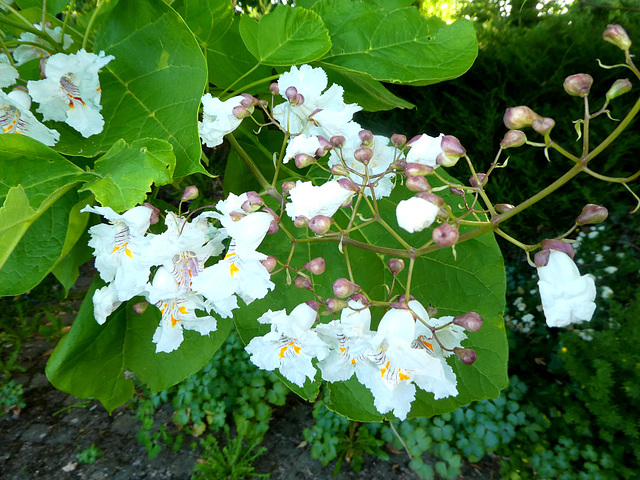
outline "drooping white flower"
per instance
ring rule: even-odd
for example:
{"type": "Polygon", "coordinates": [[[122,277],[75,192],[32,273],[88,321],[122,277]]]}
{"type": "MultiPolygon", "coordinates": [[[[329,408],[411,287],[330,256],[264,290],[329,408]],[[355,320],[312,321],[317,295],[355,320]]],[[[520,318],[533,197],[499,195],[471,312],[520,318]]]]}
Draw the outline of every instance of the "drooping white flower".
{"type": "Polygon", "coordinates": [[[283,163],[287,163],[298,154],[305,154],[315,156],[317,151],[321,146],[317,136],[298,135],[291,138],[285,152],[283,163]]]}
{"type": "Polygon", "coordinates": [[[60,135],[57,131],[48,128],[37,120],[35,116],[29,110],[31,102],[30,96],[25,92],[21,90],[15,90],[6,94],[0,90],[0,128],[2,128],[2,133],[10,134],[12,133],[25,135],[35,139],[48,146],[54,146],[59,139],[60,135]]]}
{"type": "Polygon", "coordinates": [[[209,147],[214,147],[221,144],[224,136],[234,131],[241,123],[242,119],[236,117],[233,112],[236,107],[241,106],[240,102],[245,98],[241,95],[233,97],[224,102],[208,93],[203,96],[201,100],[203,108],[203,120],[198,123],[200,136],[204,144],[209,147]]]}
{"type": "Polygon", "coordinates": [[[19,76],[19,73],[17,69],[11,65],[11,62],[6,54],[2,53],[0,56],[0,88],[5,88],[15,84],[16,80],[19,76]]]}
{"type": "MultiPolygon", "coordinates": [[[[23,44],[18,46],[13,52],[13,56],[17,65],[21,65],[31,60],[38,58],[45,58],[51,56],[47,50],[52,50],[52,46],[45,40],[41,37],[29,32],[23,32],[18,39],[20,41],[29,42],[29,44],[23,44]],[[43,47],[39,47],[32,44],[38,44],[43,47]]],[[[45,25],[45,32],[51,36],[59,44],[62,40],[62,31],[61,27],[50,28],[45,25]]],[[[71,35],[65,34],[62,48],[67,51],[73,42],[71,35]]],[[[37,30],[42,30],[41,23],[37,23],[33,25],[37,30]]]]}
{"type": "Polygon", "coordinates": [[[403,200],[399,202],[396,208],[396,217],[399,226],[410,233],[419,232],[430,226],[435,220],[440,209],[441,208],[429,201],[420,197],[415,196],[407,200],[403,200]]]}
{"type": "Polygon", "coordinates": [[[258,319],[259,323],[271,324],[271,331],[262,337],[254,337],[245,348],[251,356],[251,361],[261,369],[271,371],[277,368],[284,377],[302,388],[307,378],[313,380],[317,372],[312,362],[313,358],[321,360],[328,354],[328,347],[311,328],[316,318],[317,312],[304,302],[293,309],[289,316],[284,309],[274,312],[270,310],[258,319]]]}
{"type": "Polygon", "coordinates": [[[596,293],[595,282],[592,276],[588,275],[580,276],[579,270],[570,256],[563,252],[551,249],[547,265],[538,267],[539,279],[538,283],[543,309],[548,327],[565,327],[570,324],[590,321],[596,308],[595,301],[596,293]]]}
{"type": "Polygon", "coordinates": [[[406,163],[417,163],[427,165],[437,168],[436,159],[442,151],[441,145],[444,134],[441,134],[437,137],[431,137],[425,134],[423,134],[414,142],[410,144],[411,147],[406,156],[406,163]]]}
{"type": "Polygon", "coordinates": [[[237,251],[250,250],[256,250],[263,240],[271,225],[273,218],[269,213],[261,211],[248,212],[243,209],[243,205],[250,201],[248,193],[244,193],[238,196],[230,192],[226,200],[219,201],[216,205],[217,212],[210,213],[211,217],[219,219],[222,225],[226,230],[227,234],[231,237],[237,251]]]}
{"type": "Polygon", "coordinates": [[[323,215],[329,217],[333,216],[339,208],[349,200],[354,195],[353,191],[345,189],[336,181],[329,181],[319,186],[315,186],[310,182],[305,182],[297,181],[295,187],[290,190],[290,201],[286,205],[286,213],[293,219],[300,216],[310,219],[318,215],[323,215]]]}
{"type": "Polygon", "coordinates": [[[75,54],[56,54],[47,59],[44,69],[46,79],[35,81],[28,81],[27,86],[33,99],[40,104],[37,111],[43,115],[44,120],[63,121],[79,132],[86,138],[101,132],[104,126],[104,120],[100,112],[102,108],[100,104],[101,92],[98,74],[100,69],[116,57],[101,52],[97,55],[81,49],[75,54]]]}

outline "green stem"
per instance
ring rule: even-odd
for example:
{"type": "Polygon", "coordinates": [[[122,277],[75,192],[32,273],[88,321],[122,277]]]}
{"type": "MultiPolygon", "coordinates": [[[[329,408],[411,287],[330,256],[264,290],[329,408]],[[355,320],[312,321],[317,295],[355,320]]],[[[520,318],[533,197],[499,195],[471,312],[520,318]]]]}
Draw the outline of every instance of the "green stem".
{"type": "Polygon", "coordinates": [[[585,166],[584,172],[600,180],[612,183],[626,183],[630,182],[634,180],[640,176],[640,171],[635,172],[635,173],[628,177],[611,177],[599,174],[586,167],[585,166]]]}
{"type": "Polygon", "coordinates": [[[231,144],[245,164],[264,190],[270,195],[279,201],[283,200],[281,196],[271,185],[262,174],[245,150],[241,147],[231,132],[226,137],[228,138],[231,144]]]}
{"type": "Polygon", "coordinates": [[[583,145],[582,158],[585,158],[589,151],[589,121],[590,117],[589,108],[588,96],[586,95],[582,98],[584,98],[584,113],[583,136],[583,145]]]}
{"type": "Polygon", "coordinates": [[[86,29],[82,44],[82,48],[86,50],[86,45],[88,41],[89,34],[92,26],[95,21],[100,10],[104,4],[104,0],[98,0],[96,6],[96,7],[91,16],[86,29]]]}
{"type": "Polygon", "coordinates": [[[241,76],[234,81],[233,83],[228,86],[220,93],[219,97],[221,98],[234,87],[237,83],[257,69],[257,68],[262,64],[258,63],[255,65],[241,76]]]}

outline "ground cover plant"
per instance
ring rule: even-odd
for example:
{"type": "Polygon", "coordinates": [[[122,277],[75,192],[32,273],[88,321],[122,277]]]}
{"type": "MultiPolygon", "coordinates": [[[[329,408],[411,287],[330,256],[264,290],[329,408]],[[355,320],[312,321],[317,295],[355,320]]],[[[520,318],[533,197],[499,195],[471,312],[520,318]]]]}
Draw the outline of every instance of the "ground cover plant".
{"type": "MultiPolygon", "coordinates": [[[[498,113],[507,129],[495,151],[468,152],[453,130],[442,135],[436,122],[419,131],[379,135],[361,123],[359,113],[413,107],[381,82],[421,87],[458,77],[472,66],[478,50],[472,23],[425,19],[409,1],[298,2],[295,7],[281,5],[262,16],[236,15],[232,3],[146,0],[135,4],[98,2],[76,10],[65,2],[4,5],[3,133],[1,137],[0,294],[11,297],[29,291],[52,273],[68,291],[77,279],[79,266],[93,256],[98,272],[73,325],[52,354],[46,374],[55,387],[82,398],[97,398],[109,412],[128,401],[137,387],[147,392],[137,406],[143,426],[139,437],[153,456],[168,442],[180,449],[185,433],[202,435],[209,458],[200,471],[230,467],[228,475],[248,475],[272,408],[284,401],[283,385],[308,401],[320,398],[329,410],[316,409],[318,424],[306,434],[318,459],[348,461],[357,470],[367,453],[385,457],[382,444],[396,441],[412,456],[412,468],[423,477],[458,475],[461,457],[474,461],[509,444],[518,434],[538,439],[530,423],[548,414],[516,379],[506,393],[508,344],[531,339],[531,318],[522,315],[509,339],[504,321],[507,280],[524,289],[523,306],[535,292],[507,276],[496,236],[518,249],[539,287],[546,328],[537,323],[534,340],[558,337],[559,352],[540,379],[566,372],[562,385],[584,384],[574,397],[586,404],[564,420],[589,437],[633,438],[633,428],[607,406],[615,396],[621,410],[638,398],[632,382],[616,395],[617,383],[588,383],[590,376],[609,378],[616,365],[600,357],[586,377],[580,343],[554,330],[593,321],[597,295],[593,276],[579,274],[581,248],[575,249],[576,233],[608,220],[608,211],[588,188],[585,201],[572,202],[541,229],[512,230],[513,221],[531,207],[563,202],[563,191],[587,175],[604,191],[620,187],[633,209],[635,166],[598,164],[603,152],[633,125],[640,103],[621,102],[633,87],[625,75],[639,78],[628,33],[618,23],[602,27],[600,47],[618,58],[601,68],[616,75],[604,83],[585,73],[564,72],[564,90],[575,106],[575,117],[554,119],[522,104],[498,113]],[[516,195],[504,196],[523,150],[537,152],[538,160],[554,166],[516,195]],[[153,411],[162,402],[172,402],[177,433],[153,427],[153,411]],[[223,165],[223,200],[205,197],[214,163],[223,165]],[[432,467],[420,458],[426,450],[442,459],[432,467]],[[223,379],[235,392],[224,399],[219,396],[223,379]],[[226,432],[227,446],[205,433],[226,432]],[[374,422],[408,420],[398,427],[374,422]],[[245,369],[249,361],[269,375],[245,369]],[[227,426],[233,417],[236,437],[227,426]]],[[[584,458],[594,474],[606,475],[612,460],[630,455],[624,447],[602,454],[567,436],[558,436],[557,466],[544,455],[532,462],[534,473],[551,476],[584,458]]],[[[610,334],[584,334],[606,347],[615,342],[617,323],[602,325],[610,334]]],[[[2,408],[20,408],[19,387],[5,383],[13,401],[2,408]]],[[[616,303],[621,319],[636,307],[616,303]]],[[[7,376],[16,360],[2,356],[7,376]]]]}

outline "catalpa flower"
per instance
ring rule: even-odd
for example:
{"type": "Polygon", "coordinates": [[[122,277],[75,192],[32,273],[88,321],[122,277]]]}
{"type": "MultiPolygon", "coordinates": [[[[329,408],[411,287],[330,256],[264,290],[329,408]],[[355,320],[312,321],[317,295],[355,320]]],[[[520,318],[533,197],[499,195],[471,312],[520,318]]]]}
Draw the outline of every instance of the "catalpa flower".
{"type": "Polygon", "coordinates": [[[343,204],[347,203],[354,194],[354,192],[342,187],[338,181],[329,181],[319,186],[315,186],[310,182],[305,182],[297,181],[295,187],[290,190],[290,202],[286,204],[286,213],[293,219],[300,216],[310,219],[318,215],[323,215],[329,217],[333,216],[336,212],[343,204]]]}
{"type": "Polygon", "coordinates": [[[307,378],[312,380],[315,378],[316,370],[312,363],[313,357],[321,360],[328,354],[328,347],[311,328],[316,318],[317,312],[306,303],[302,303],[293,309],[289,316],[284,309],[274,312],[270,310],[258,319],[260,323],[271,324],[271,331],[262,337],[254,337],[245,348],[251,356],[251,361],[261,369],[271,371],[277,368],[284,377],[302,388],[307,378]]]}
{"type": "Polygon", "coordinates": [[[241,123],[247,111],[252,114],[253,106],[248,110],[241,110],[243,115],[236,116],[233,112],[238,112],[237,108],[242,106],[241,103],[245,98],[241,95],[233,97],[224,102],[208,93],[203,96],[201,100],[203,108],[203,120],[198,123],[200,136],[204,144],[209,147],[214,147],[221,144],[224,136],[234,131],[241,123]]]}
{"type": "MultiPolygon", "coordinates": [[[[45,58],[51,56],[47,50],[52,50],[52,46],[41,37],[29,32],[23,32],[18,39],[19,41],[30,42],[28,44],[19,45],[13,52],[13,56],[17,65],[21,65],[31,60],[39,58],[45,58]],[[39,47],[33,44],[41,45],[43,47],[39,47]]],[[[61,27],[50,28],[45,25],[45,32],[50,35],[53,40],[60,44],[63,39],[62,31],[61,27]]],[[[64,50],[68,50],[73,41],[70,35],[64,34],[64,41],[62,46],[64,50]]],[[[42,30],[41,23],[37,23],[33,25],[37,30],[42,30]]]]}
{"type": "Polygon", "coordinates": [[[422,164],[437,168],[436,158],[442,153],[442,149],[441,145],[444,134],[441,134],[437,137],[431,137],[423,133],[418,139],[409,143],[410,149],[406,156],[406,162],[422,164]]]}
{"type": "Polygon", "coordinates": [[[5,88],[15,84],[18,77],[19,77],[19,73],[16,68],[12,66],[10,60],[6,54],[0,54],[0,88],[5,88]]]}
{"type": "Polygon", "coordinates": [[[12,134],[20,134],[28,136],[35,139],[48,146],[54,146],[59,139],[60,133],[50,129],[38,121],[30,111],[31,98],[27,93],[21,90],[15,90],[6,94],[0,90],[0,128],[3,128],[1,133],[12,134]]]}
{"type": "Polygon", "coordinates": [[[102,108],[100,104],[101,96],[98,74],[100,69],[116,57],[101,52],[97,55],[81,49],[75,54],[56,54],[47,59],[44,68],[45,79],[36,81],[28,81],[27,86],[34,100],[40,104],[37,111],[43,115],[44,120],[52,120],[65,122],[80,133],[86,138],[101,132],[104,126],[104,121],[100,112],[102,108]]]}

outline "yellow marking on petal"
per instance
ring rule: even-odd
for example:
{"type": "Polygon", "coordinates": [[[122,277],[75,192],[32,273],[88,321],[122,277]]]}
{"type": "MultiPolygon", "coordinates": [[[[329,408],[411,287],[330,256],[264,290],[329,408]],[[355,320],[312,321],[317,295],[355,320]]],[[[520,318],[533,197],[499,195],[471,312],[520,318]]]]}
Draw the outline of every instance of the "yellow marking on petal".
{"type": "Polygon", "coordinates": [[[172,314],[171,316],[171,321],[172,327],[175,327],[178,321],[172,314]]]}
{"type": "Polygon", "coordinates": [[[390,361],[387,361],[387,362],[383,368],[381,368],[381,377],[385,377],[384,376],[390,364],[390,361]]]}
{"type": "Polygon", "coordinates": [[[422,340],[422,344],[427,348],[433,352],[433,348],[432,344],[424,340],[422,340]]]}
{"type": "Polygon", "coordinates": [[[339,347],[341,353],[344,353],[346,349],[343,347],[339,347]]]}
{"type": "MultiPolygon", "coordinates": [[[[301,352],[301,347],[300,347],[297,345],[293,345],[294,350],[295,353],[298,354],[301,352]]],[[[293,344],[293,342],[291,343],[293,344]]]]}
{"type": "MultiPolygon", "coordinates": [[[[115,247],[114,248],[111,253],[113,254],[114,253],[120,249],[127,246],[128,242],[123,243],[125,244],[119,245],[115,247]]],[[[129,249],[125,249],[125,254],[126,252],[129,249]]],[[[128,253],[127,255],[129,255],[128,253]]]]}
{"type": "Polygon", "coordinates": [[[236,263],[231,263],[230,268],[230,273],[231,277],[233,277],[239,272],[239,268],[234,264],[236,263]]]}
{"type": "Polygon", "coordinates": [[[399,370],[399,378],[401,381],[404,380],[408,380],[411,378],[408,375],[404,374],[399,370]]]}
{"type": "Polygon", "coordinates": [[[178,309],[178,311],[184,315],[187,315],[188,313],[187,308],[184,306],[180,306],[178,309]]]}
{"type": "Polygon", "coordinates": [[[352,359],[351,362],[354,366],[356,364],[356,360],[354,359],[352,359]]]}
{"type": "Polygon", "coordinates": [[[227,259],[237,254],[235,252],[231,252],[226,254],[224,259],[226,260],[227,259]]]}
{"type": "Polygon", "coordinates": [[[125,253],[129,258],[133,258],[133,255],[131,251],[127,248],[125,249],[125,253]]]}

